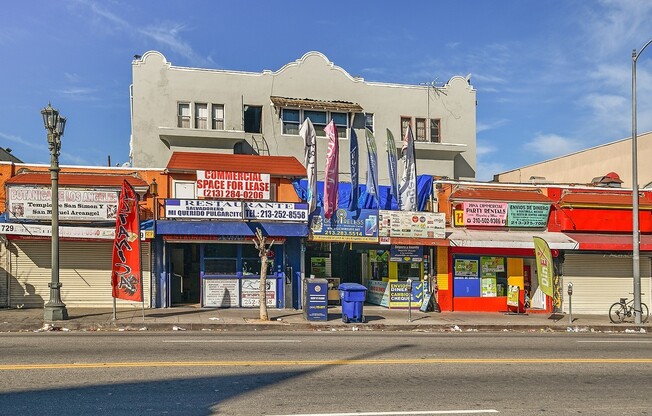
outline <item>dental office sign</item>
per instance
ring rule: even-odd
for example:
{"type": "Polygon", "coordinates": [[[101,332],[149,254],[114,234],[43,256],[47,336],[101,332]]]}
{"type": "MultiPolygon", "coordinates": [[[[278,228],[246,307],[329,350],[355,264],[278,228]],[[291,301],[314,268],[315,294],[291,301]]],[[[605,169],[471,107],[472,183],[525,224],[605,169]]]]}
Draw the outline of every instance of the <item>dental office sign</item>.
{"type": "Polygon", "coordinates": [[[463,202],[464,221],[464,225],[469,226],[505,226],[507,221],[508,203],[496,202],[463,202]]]}
{"type": "MultiPolygon", "coordinates": [[[[87,222],[102,221],[115,221],[118,204],[118,190],[108,191],[66,188],[59,188],[59,219],[66,221],[83,221],[87,222]]],[[[10,218],[24,220],[51,220],[52,214],[51,191],[50,187],[7,186],[8,210],[10,218]]]]}
{"type": "Polygon", "coordinates": [[[202,198],[217,198],[236,199],[259,200],[270,200],[270,174],[243,172],[213,171],[197,170],[196,193],[197,197],[202,198]]]}

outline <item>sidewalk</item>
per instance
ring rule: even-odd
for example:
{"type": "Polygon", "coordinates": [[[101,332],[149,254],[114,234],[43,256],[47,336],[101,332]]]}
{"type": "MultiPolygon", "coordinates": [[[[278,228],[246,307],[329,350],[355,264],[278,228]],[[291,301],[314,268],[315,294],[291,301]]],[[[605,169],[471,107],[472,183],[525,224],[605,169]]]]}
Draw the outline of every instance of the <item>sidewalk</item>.
{"type": "Polygon", "coordinates": [[[114,322],[111,308],[68,308],[69,320],[48,323],[44,322],[42,309],[0,309],[0,332],[60,330],[65,331],[138,331],[142,330],[157,331],[182,330],[247,331],[272,330],[321,331],[345,331],[349,330],[459,332],[473,331],[586,332],[638,332],[645,333],[652,330],[650,322],[639,326],[632,323],[612,324],[607,315],[573,315],[573,323],[569,323],[569,316],[562,314],[543,314],[511,315],[499,313],[445,312],[440,313],[412,310],[410,323],[407,310],[391,310],[380,306],[364,305],[365,323],[342,323],[340,306],[329,306],[328,321],[306,321],[301,310],[285,309],[267,309],[271,321],[265,322],[259,320],[258,308],[204,309],[189,307],[156,309],[119,309],[114,322]]]}

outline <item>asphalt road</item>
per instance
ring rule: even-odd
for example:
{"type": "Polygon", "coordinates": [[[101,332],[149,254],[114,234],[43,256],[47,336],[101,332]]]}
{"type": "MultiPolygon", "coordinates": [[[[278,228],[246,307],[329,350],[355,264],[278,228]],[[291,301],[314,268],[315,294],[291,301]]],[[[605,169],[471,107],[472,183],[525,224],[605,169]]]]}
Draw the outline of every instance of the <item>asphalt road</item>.
{"type": "Polygon", "coordinates": [[[326,332],[320,333],[271,332],[257,333],[177,332],[157,333],[0,333],[0,414],[94,415],[98,414],[171,415],[344,415],[351,414],[372,416],[458,414],[545,415],[583,414],[588,415],[652,414],[649,397],[652,384],[652,336],[645,334],[617,334],[411,333],[326,332]]]}

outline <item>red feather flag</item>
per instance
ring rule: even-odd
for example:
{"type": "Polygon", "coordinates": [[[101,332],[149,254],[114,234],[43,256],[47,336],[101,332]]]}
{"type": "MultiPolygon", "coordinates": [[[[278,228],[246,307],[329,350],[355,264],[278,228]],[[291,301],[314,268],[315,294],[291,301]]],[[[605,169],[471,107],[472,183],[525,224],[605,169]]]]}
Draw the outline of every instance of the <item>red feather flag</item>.
{"type": "Polygon", "coordinates": [[[116,218],[116,227],[112,261],[112,272],[111,281],[113,298],[143,302],[143,292],[140,249],[140,234],[138,197],[131,185],[125,180],[122,187],[116,218]]]}

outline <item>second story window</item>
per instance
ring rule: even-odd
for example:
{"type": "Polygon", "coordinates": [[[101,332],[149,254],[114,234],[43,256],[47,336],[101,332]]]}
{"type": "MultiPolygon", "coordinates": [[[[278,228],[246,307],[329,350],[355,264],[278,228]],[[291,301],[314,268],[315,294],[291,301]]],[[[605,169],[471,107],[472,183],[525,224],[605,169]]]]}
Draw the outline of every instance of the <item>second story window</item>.
{"type": "Polygon", "coordinates": [[[431,119],[430,122],[430,141],[434,143],[441,143],[441,132],[440,134],[441,120],[439,119],[431,119]]]}
{"type": "Polygon", "coordinates": [[[415,121],[416,128],[415,129],[415,140],[418,141],[426,141],[426,120],[421,118],[417,118],[415,121]]]}
{"type": "Polygon", "coordinates": [[[244,131],[248,133],[262,133],[262,106],[244,105],[243,111],[244,113],[244,131]]]}
{"type": "Polygon", "coordinates": [[[300,124],[300,110],[296,109],[287,109],[283,108],[282,112],[283,134],[294,135],[299,134],[300,124]]]}
{"type": "Polygon", "coordinates": [[[204,103],[195,103],[195,128],[200,129],[207,129],[208,125],[208,105],[204,103]]]}
{"type": "Polygon", "coordinates": [[[177,127],[184,128],[190,128],[191,126],[190,122],[191,118],[190,103],[178,103],[178,120],[177,127]]]}
{"type": "Polygon", "coordinates": [[[327,124],[327,113],[324,111],[312,111],[304,110],[304,119],[309,117],[315,129],[316,136],[325,138],[326,134],[324,130],[327,124]]]}
{"type": "Polygon", "coordinates": [[[334,122],[338,132],[338,138],[346,138],[347,136],[348,118],[346,113],[341,113],[331,112],[331,117],[334,122]]]}
{"type": "Polygon", "coordinates": [[[408,127],[411,126],[411,117],[401,117],[401,135],[400,139],[403,140],[405,137],[408,127]]]}
{"type": "Polygon", "coordinates": [[[374,131],[374,117],[373,113],[366,113],[365,116],[365,128],[369,129],[373,134],[374,131]]]}
{"type": "Polygon", "coordinates": [[[220,104],[212,104],[212,129],[219,130],[224,130],[224,105],[220,104]]]}

